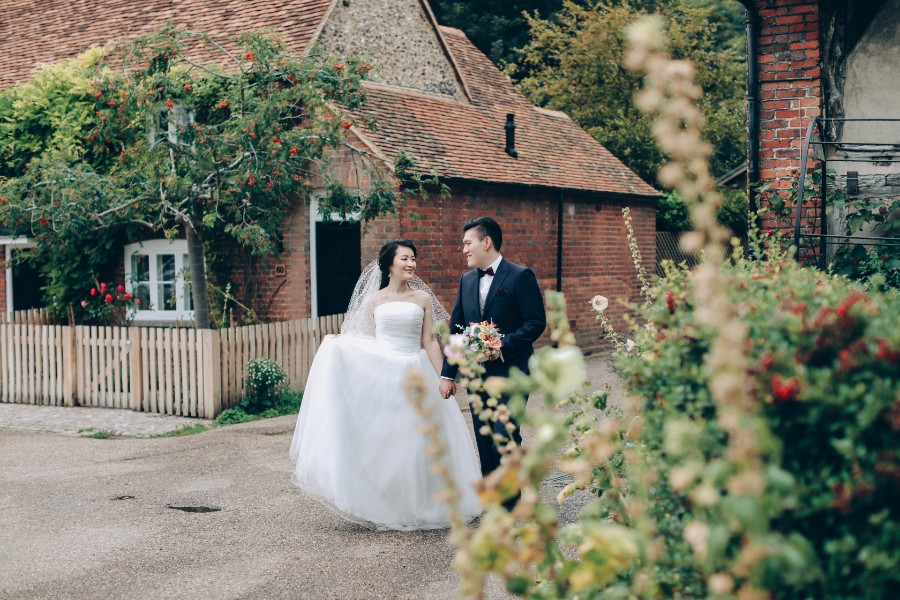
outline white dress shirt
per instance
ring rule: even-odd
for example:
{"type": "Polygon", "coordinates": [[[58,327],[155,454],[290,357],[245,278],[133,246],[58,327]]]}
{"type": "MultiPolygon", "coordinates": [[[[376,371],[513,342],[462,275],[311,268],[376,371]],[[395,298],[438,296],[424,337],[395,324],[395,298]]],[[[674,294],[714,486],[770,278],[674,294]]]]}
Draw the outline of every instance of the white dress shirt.
{"type": "MultiPolygon", "coordinates": [[[[486,274],[479,279],[480,307],[483,311],[486,301],[494,276],[486,274]]],[[[502,255],[499,255],[495,261],[490,266],[496,274],[496,272],[502,260],[502,255]]]]}

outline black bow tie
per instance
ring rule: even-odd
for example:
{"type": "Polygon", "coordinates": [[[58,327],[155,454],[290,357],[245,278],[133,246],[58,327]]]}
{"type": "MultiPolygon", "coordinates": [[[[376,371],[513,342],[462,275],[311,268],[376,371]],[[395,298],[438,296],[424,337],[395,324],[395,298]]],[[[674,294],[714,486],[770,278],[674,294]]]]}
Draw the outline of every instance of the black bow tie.
{"type": "Polygon", "coordinates": [[[480,278],[486,275],[493,276],[494,276],[494,271],[492,267],[488,267],[487,269],[478,269],[479,277],[480,278]]]}

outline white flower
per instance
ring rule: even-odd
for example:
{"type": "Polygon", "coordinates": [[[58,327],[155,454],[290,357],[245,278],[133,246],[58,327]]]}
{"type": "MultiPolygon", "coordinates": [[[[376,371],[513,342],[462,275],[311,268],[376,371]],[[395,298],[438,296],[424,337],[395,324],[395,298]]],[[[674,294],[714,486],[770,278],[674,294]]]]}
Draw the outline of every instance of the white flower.
{"type": "Polygon", "coordinates": [[[592,309],[597,312],[601,312],[605,310],[608,306],[609,302],[607,298],[601,295],[597,295],[592,298],[591,303],[592,309]]]}
{"type": "Polygon", "coordinates": [[[636,346],[635,342],[631,339],[627,339],[625,343],[625,345],[626,351],[631,352],[636,346]]]}
{"type": "Polygon", "coordinates": [[[558,349],[544,349],[532,356],[529,362],[530,369],[533,377],[543,390],[555,398],[565,398],[574,392],[584,384],[586,377],[586,371],[582,354],[577,347],[570,346],[558,349]]]}
{"type": "Polygon", "coordinates": [[[468,339],[466,335],[462,334],[450,334],[448,341],[448,347],[452,348],[455,350],[464,350],[467,344],[468,339]]]}
{"type": "MultiPolygon", "coordinates": [[[[486,392],[494,398],[501,396],[505,390],[506,382],[506,378],[493,376],[486,379],[483,385],[486,392]]],[[[490,400],[487,401],[490,405],[490,400]]]]}

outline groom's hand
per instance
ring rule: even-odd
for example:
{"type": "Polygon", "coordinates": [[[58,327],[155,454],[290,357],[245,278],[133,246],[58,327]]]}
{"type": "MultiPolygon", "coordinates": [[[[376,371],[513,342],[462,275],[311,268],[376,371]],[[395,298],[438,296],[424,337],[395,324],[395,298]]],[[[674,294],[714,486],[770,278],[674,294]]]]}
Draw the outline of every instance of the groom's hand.
{"type": "Polygon", "coordinates": [[[454,381],[444,378],[440,379],[439,387],[442,398],[448,399],[452,395],[456,394],[456,385],[454,381]]]}

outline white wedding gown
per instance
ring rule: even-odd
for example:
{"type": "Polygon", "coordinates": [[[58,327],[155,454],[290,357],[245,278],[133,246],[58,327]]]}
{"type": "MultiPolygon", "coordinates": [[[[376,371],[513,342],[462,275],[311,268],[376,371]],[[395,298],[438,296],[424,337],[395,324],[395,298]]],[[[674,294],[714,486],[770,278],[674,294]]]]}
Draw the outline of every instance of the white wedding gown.
{"type": "Polygon", "coordinates": [[[434,410],[431,419],[438,424],[447,449],[444,458],[460,493],[458,511],[467,522],[483,512],[472,485],[481,475],[467,426],[454,399],[443,399],[438,390],[438,378],[420,342],[424,310],[412,302],[386,302],[375,309],[376,339],[344,335],[326,337],[315,355],[304,394],[289,456],[297,463],[292,481],[306,493],[322,501],[349,520],[378,529],[411,530],[449,527],[448,506],[434,497],[445,488],[440,477],[433,472],[426,453],[428,441],[420,430],[423,419],[408,399],[403,384],[408,369],[415,368],[424,373],[429,394],[425,403],[434,410]]]}

